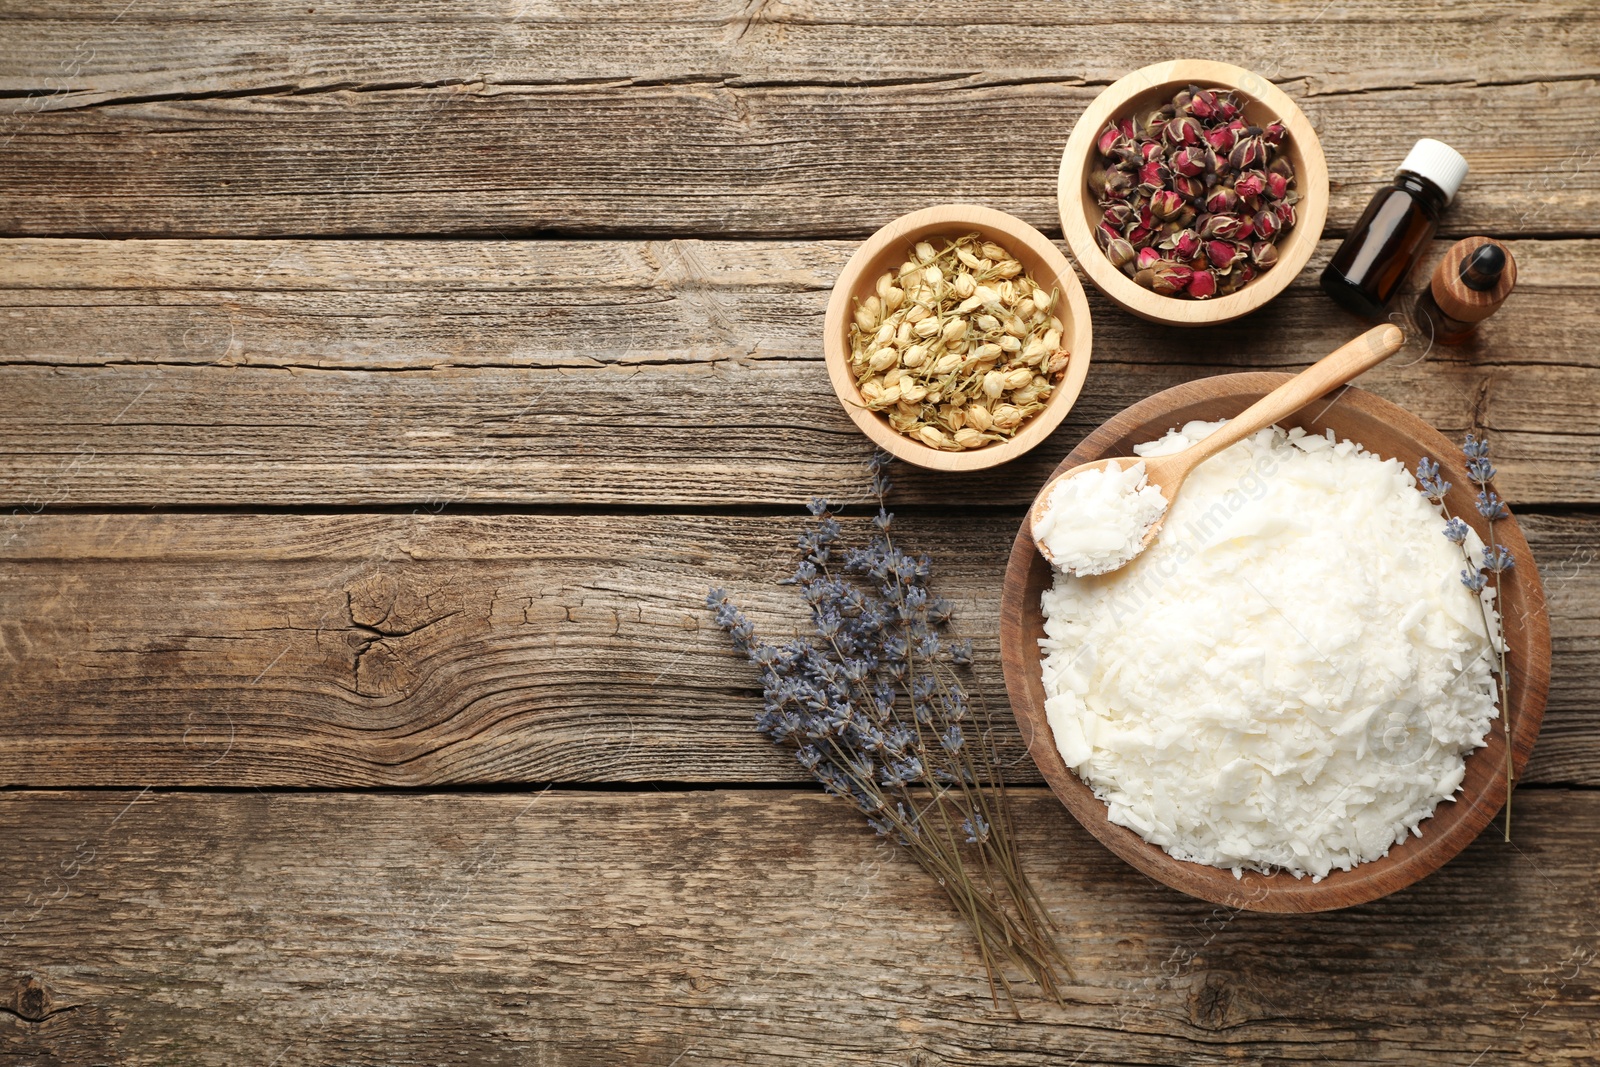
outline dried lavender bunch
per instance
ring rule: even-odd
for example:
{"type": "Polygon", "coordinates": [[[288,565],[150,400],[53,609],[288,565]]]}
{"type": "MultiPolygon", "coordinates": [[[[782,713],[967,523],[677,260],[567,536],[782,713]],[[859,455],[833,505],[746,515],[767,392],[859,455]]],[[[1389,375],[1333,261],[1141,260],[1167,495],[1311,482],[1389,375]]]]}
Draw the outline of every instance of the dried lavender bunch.
{"type": "Polygon", "coordinates": [[[878,511],[873,535],[864,549],[841,545],[842,531],[826,500],[815,499],[809,508],[816,521],[798,537],[799,559],[791,578],[809,608],[815,635],[773,645],[758,640],[752,624],[719,588],[706,597],[717,622],[761,673],[765,699],[756,727],[776,743],[793,749],[796,760],[831,793],[852,802],[877,834],[904,848],[937,880],[976,933],[996,1006],[1002,991],[1015,1012],[1015,994],[1003,964],[1010,962],[1059,1002],[1057,970],[1072,973],[1053,936],[1056,929],[1020,865],[995,742],[986,711],[974,707],[953,669],[971,664],[970,641],[948,641],[943,634],[953,607],[929,592],[930,559],[905,553],[892,539],[893,516],[886,508],[888,456],[879,454],[869,464],[878,511]]]}
{"type": "MultiPolygon", "coordinates": [[[[1466,567],[1461,573],[1461,582],[1477,596],[1487,633],[1494,634],[1483,593],[1486,587],[1497,597],[1500,574],[1514,567],[1515,561],[1510,551],[1498,542],[1494,522],[1509,518],[1509,510],[1489,485],[1497,472],[1488,459],[1488,442],[1468,433],[1462,447],[1469,479],[1478,489],[1475,504],[1476,510],[1486,521],[1489,534],[1488,541],[1481,549],[1481,560],[1474,558],[1468,544],[1470,529],[1461,518],[1452,515],[1443,501],[1452,484],[1441,479],[1439,465],[1428,457],[1419,458],[1416,473],[1419,490],[1429,500],[1440,507],[1447,520],[1443,535],[1461,548],[1466,567]]],[[[1503,730],[1506,740],[1506,771],[1508,792],[1505,809],[1504,839],[1511,841],[1511,793],[1514,783],[1514,769],[1509,718],[1509,675],[1507,671],[1505,643],[1502,636],[1496,646],[1500,684],[1499,700],[1503,730]]]]}

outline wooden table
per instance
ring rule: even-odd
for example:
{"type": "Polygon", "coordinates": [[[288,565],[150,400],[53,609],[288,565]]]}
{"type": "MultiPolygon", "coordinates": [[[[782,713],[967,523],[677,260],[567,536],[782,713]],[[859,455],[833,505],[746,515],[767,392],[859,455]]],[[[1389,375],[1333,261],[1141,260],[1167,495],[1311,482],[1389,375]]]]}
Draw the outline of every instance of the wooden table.
{"type": "Polygon", "coordinates": [[[7,1063],[1032,1064],[1314,1063],[1593,1064],[1600,1060],[1600,328],[1600,21],[1586,2],[1384,2],[1068,5],[584,0],[172,3],[20,0],[0,15],[0,453],[0,1060],[7,1063]],[[1193,334],[1139,323],[1092,293],[1096,358],[1078,408],[1045,447],[993,475],[901,474],[895,502],[978,648],[977,686],[1000,704],[996,600],[1009,539],[1042,475],[1093,425],[1149,392],[1214,372],[1302,366],[1360,328],[1315,288],[1332,247],[1417,135],[1463,148],[1474,169],[1435,246],[1478,232],[1508,239],[1522,269],[1520,289],[1474,344],[1383,367],[1362,383],[1450,432],[1487,430],[1550,594],[1557,667],[1544,734],[1519,794],[1514,844],[1491,833],[1411,891],[1343,913],[1284,919],[1216,910],[1139,877],[1078,829],[1023,759],[1014,771],[1027,858],[1078,968],[1064,1007],[1025,1001],[1020,1022],[992,1009],[973,942],[927,877],[876,839],[752,729],[755,683],[700,607],[707,586],[726,585],[769,628],[799,619],[790,591],[775,587],[809,495],[860,499],[868,447],[833,400],[820,358],[820,320],[831,279],[862,236],[911,207],[975,199],[1055,232],[1055,164],[1073,120],[1101,86],[1143,63],[1203,49],[1267,74],[1316,121],[1334,178],[1330,225],[1312,267],[1272,306],[1242,322],[1193,334]]]}

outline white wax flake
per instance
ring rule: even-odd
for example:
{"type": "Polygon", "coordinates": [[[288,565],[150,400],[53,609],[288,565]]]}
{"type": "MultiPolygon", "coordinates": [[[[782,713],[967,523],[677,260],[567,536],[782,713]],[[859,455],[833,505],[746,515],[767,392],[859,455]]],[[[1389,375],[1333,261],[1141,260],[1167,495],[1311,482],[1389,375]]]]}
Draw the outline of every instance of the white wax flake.
{"type": "Polygon", "coordinates": [[[1148,484],[1143,460],[1121,467],[1114,463],[1081,472],[1057,483],[1047,499],[1045,510],[1033,533],[1056,567],[1082,576],[1100,575],[1122,567],[1139,552],[1145,534],[1166,510],[1167,502],[1158,488],[1148,484]]]}
{"type": "MultiPolygon", "coordinates": [[[[1235,870],[1283,870],[1316,878],[1386,854],[1460,787],[1466,755],[1483,744],[1496,712],[1490,640],[1474,595],[1459,583],[1460,550],[1443,536],[1444,518],[1418,491],[1406,467],[1327,436],[1272,428],[1235,445],[1197,467],[1171,507],[1156,543],[1120,570],[1092,578],[1060,573],[1042,598],[1046,637],[1041,641],[1047,714],[1060,754],[1108,806],[1110,817],[1178,858],[1235,870]]],[[[1141,456],[1172,454],[1222,425],[1192,423],[1134,451],[1141,456]]]]}

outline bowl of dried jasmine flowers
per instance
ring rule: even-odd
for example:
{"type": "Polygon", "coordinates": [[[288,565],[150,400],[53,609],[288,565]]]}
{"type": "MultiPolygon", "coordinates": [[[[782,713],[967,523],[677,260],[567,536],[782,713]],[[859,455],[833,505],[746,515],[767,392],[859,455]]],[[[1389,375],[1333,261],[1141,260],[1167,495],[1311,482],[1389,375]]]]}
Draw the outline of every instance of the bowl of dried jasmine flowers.
{"type": "Polygon", "coordinates": [[[1179,60],[1143,67],[1112,84],[1091,103],[1075,125],[1062,158],[1058,184],[1058,203],[1065,239],[1087,275],[1112,300],[1133,314],[1170,325],[1189,326],[1226,322],[1252,312],[1282,292],[1307,263],[1323,230],[1329,196],[1326,162],[1313,127],[1291,99],[1269,81],[1243,68],[1213,61],[1179,60]]]}
{"type": "Polygon", "coordinates": [[[1088,368],[1091,344],[1089,310],[1083,290],[1065,256],[1038,230],[1009,214],[975,205],[946,205],[909,213],[878,230],[852,255],[835,284],[824,321],[824,352],[832,384],[847,413],[868,437],[887,452],[921,467],[950,471],[978,470],[1007,462],[1036,446],[1060,424],[1080,393],[1088,368]]]}

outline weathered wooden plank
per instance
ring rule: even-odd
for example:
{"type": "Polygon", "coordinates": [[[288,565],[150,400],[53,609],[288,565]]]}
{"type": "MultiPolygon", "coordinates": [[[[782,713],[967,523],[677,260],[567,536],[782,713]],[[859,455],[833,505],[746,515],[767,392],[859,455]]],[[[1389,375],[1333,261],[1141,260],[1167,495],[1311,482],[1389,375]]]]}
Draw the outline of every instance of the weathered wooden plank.
{"type": "MultiPolygon", "coordinates": [[[[827,290],[850,242],[131,242],[16,240],[0,263],[0,389],[13,402],[0,411],[0,501],[17,506],[421,503],[794,504],[813,494],[853,493],[868,446],[834,400],[818,355],[827,290]]],[[[1477,422],[1495,435],[1504,492],[1517,503],[1579,503],[1600,501],[1600,337],[1579,282],[1600,270],[1600,241],[1519,241],[1524,283],[1474,345],[1394,362],[1361,383],[1454,434],[1477,422]]],[[[1200,332],[1162,328],[1132,318],[1092,296],[1098,338],[1084,397],[1053,440],[995,477],[906,476],[908,501],[1025,503],[1051,467],[1086,430],[1148,393],[1210,373],[1304,365],[1361,327],[1319,293],[1314,276],[1334,245],[1325,241],[1312,265],[1274,305],[1242,323],[1200,332]]]]}
{"type": "Polygon", "coordinates": [[[1217,910],[1151,883],[1097,846],[1042,789],[1017,796],[1024,857],[1077,965],[1064,1007],[1026,999],[1020,1021],[991,1008],[975,947],[931,880],[875,838],[835,801],[815,794],[751,793],[380,796],[21,793],[0,797],[15,876],[0,884],[7,977],[0,994],[42,1022],[0,1009],[0,1054],[32,1064],[434,1063],[961,1064],[1502,1063],[1546,1065],[1590,1063],[1600,1034],[1594,857],[1600,848],[1600,793],[1528,790],[1514,847],[1488,833],[1443,870],[1396,896],[1343,913],[1287,918],[1217,910]]]}
{"type": "MultiPolygon", "coordinates": [[[[859,24],[767,23],[741,55],[756,19],[717,8],[710,24],[660,35],[648,20],[552,33],[542,21],[486,37],[469,19],[452,49],[416,38],[432,62],[386,61],[357,34],[311,46],[256,66],[259,41],[247,35],[196,71],[190,59],[171,72],[140,43],[154,34],[196,55],[182,21],[108,26],[98,44],[93,24],[39,41],[34,22],[5,23],[22,36],[14,54],[44,53],[7,73],[26,95],[3,99],[8,196],[0,205],[0,232],[9,234],[158,235],[625,233],[776,236],[862,234],[914,206],[976,198],[1057,229],[1054,182],[1060,144],[1099,86],[1129,67],[1171,55],[1133,21],[1131,9],[1084,36],[1073,25],[1013,33],[977,26],[922,32],[889,18],[871,35],[899,34],[922,70],[857,85],[879,56],[859,24]],[[1056,43],[1016,69],[1013,40],[1054,35],[1056,43]],[[801,73],[764,57],[806,34],[801,73]],[[640,55],[675,55],[672,73],[640,55]],[[591,75],[573,55],[600,57],[591,75]],[[685,47],[684,33],[714,40],[685,47]],[[1104,48],[1110,36],[1139,45],[1104,48]],[[310,76],[287,68],[308,60],[310,76]]],[[[1445,220],[1446,234],[1597,234],[1600,189],[1590,135],[1598,106],[1592,22],[1559,8],[1543,18],[1459,22],[1434,48],[1396,47],[1403,30],[1384,12],[1384,28],[1352,43],[1349,22],[1310,21],[1308,33],[1228,20],[1215,33],[1249,39],[1268,74],[1286,82],[1318,128],[1332,173],[1331,234],[1350,224],[1421,130],[1457,144],[1474,164],[1473,178],[1445,220]],[[1322,92],[1312,71],[1331,54],[1363,56],[1322,92]],[[1469,71],[1485,39],[1503,59],[1469,71]],[[1496,81],[1495,68],[1508,65],[1513,81],[1496,81]]],[[[297,23],[279,32],[315,40],[297,23]]]]}
{"type": "MultiPolygon", "coordinates": [[[[707,587],[725,585],[770,635],[791,633],[805,618],[793,589],[776,586],[790,559],[799,516],[437,515],[421,511],[395,515],[37,515],[0,519],[0,784],[348,786],[541,781],[803,781],[799,767],[752,729],[759,703],[754,672],[737,658],[702,608],[707,587]]],[[[1600,519],[1534,516],[1525,525],[1549,589],[1556,665],[1544,734],[1527,775],[1528,782],[1600,784],[1600,519]]],[[[1009,716],[997,654],[1000,579],[1020,510],[956,513],[921,509],[901,516],[902,536],[937,560],[937,588],[956,603],[956,630],[976,643],[975,689],[996,714],[1017,781],[1038,782],[1009,716]]]]}
{"type": "Polygon", "coordinates": [[[771,2],[755,7],[740,0],[616,4],[579,0],[501,3],[333,3],[163,4],[158,12],[133,7],[112,22],[101,5],[46,1],[7,4],[5,35],[13,47],[0,59],[0,91],[41,93],[37,109],[84,107],[136,95],[298,90],[341,85],[435,85],[478,81],[522,84],[605,79],[647,81],[707,78],[707,73],[754,82],[849,84],[915,79],[1062,80],[1063,70],[1090,83],[1106,83],[1153,59],[1148,28],[1152,20],[1182,19],[1188,33],[1204,33],[1210,50],[1316,95],[1430,82],[1475,85],[1581,77],[1599,72],[1600,29],[1579,2],[1418,3],[1400,21],[1382,0],[1294,8],[1261,0],[1209,5],[1202,11],[1181,4],[1108,2],[1093,8],[1010,0],[986,5],[981,26],[959,11],[902,0],[881,3],[771,2]],[[195,34],[207,37],[207,48],[194,48],[195,34]],[[1341,58],[1338,70],[1326,66],[1331,53],[1341,58]],[[1420,41],[1411,23],[1430,27],[1420,41]]]}

